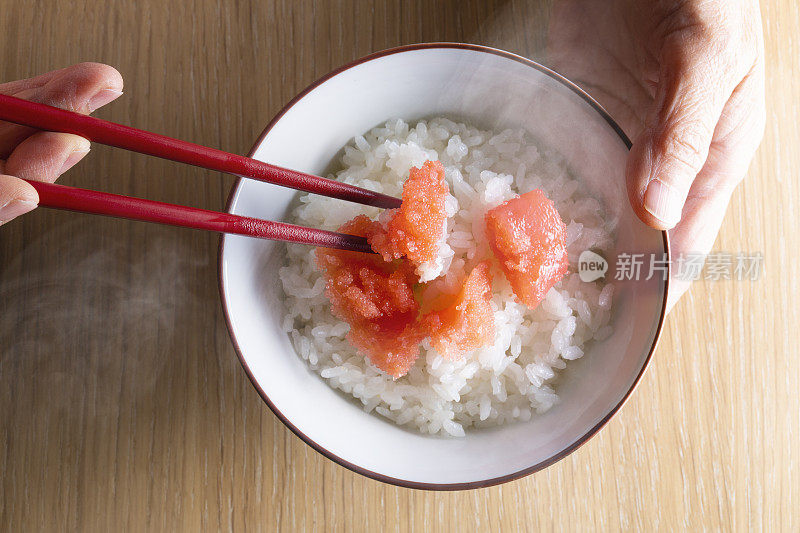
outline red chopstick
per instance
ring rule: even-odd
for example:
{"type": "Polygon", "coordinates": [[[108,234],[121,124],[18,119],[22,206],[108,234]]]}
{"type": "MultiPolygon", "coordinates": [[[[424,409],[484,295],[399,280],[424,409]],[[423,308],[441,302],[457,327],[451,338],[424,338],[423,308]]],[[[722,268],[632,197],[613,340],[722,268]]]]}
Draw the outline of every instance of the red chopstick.
{"type": "Polygon", "coordinates": [[[0,95],[0,120],[11,122],[43,130],[76,134],[91,141],[217,171],[223,172],[348,201],[384,208],[398,208],[402,201],[393,197],[336,181],[280,167],[238,155],[84,115],[6,95],[0,95]]]}
{"type": "Polygon", "coordinates": [[[175,226],[256,237],[260,238],[371,253],[371,249],[365,238],[323,230],[200,209],[55,184],[27,180],[39,193],[39,206],[158,223],[175,226]]]}

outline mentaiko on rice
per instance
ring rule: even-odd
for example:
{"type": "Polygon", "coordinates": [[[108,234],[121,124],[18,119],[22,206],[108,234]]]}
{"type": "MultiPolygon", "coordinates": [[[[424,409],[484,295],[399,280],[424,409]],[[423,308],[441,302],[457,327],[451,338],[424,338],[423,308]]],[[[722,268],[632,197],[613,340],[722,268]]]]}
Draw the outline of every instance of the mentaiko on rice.
{"type": "MultiPolygon", "coordinates": [[[[582,250],[606,251],[612,244],[612,228],[599,201],[587,195],[556,154],[539,149],[523,130],[483,131],[443,118],[419,122],[412,128],[401,120],[393,120],[357,138],[345,150],[335,179],[399,197],[413,167],[419,170],[427,162],[441,160],[448,191],[444,204],[446,218],[434,258],[417,266],[415,275],[425,284],[425,298],[457,293],[476,265],[488,263],[495,272],[486,298],[494,317],[493,340],[455,360],[438,353],[429,337],[422,340],[419,359],[398,379],[376,367],[346,339],[351,325],[335,316],[325,290],[326,283],[313,249],[299,245],[287,245],[288,264],[279,271],[286,296],[286,316],[283,324],[301,357],[332,386],[359,400],[367,411],[378,413],[400,425],[414,427],[424,433],[464,436],[464,428],[493,426],[516,420],[528,420],[535,413],[545,412],[559,400],[554,389],[559,371],[565,369],[568,361],[582,357],[589,342],[609,337],[613,286],[602,281],[582,283],[574,267],[582,250]],[[500,272],[486,233],[486,213],[504,203],[537,188],[553,201],[565,228],[566,249],[570,264],[566,274],[545,293],[541,303],[532,309],[519,301],[506,277],[500,272]]],[[[313,195],[303,195],[292,216],[297,224],[335,230],[360,214],[378,221],[387,217],[377,209],[313,195]]]]}

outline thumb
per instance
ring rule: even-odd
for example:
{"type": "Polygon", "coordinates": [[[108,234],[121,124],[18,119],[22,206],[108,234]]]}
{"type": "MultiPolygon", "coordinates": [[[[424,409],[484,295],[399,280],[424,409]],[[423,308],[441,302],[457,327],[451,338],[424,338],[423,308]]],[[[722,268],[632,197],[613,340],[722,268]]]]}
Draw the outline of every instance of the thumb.
{"type": "Polygon", "coordinates": [[[0,225],[1,225],[19,216],[32,210],[37,207],[39,200],[38,194],[32,186],[21,179],[11,176],[0,174],[0,225]]]}
{"type": "Polygon", "coordinates": [[[686,58],[686,52],[682,50],[663,58],[656,97],[647,118],[645,128],[633,144],[629,156],[626,171],[628,192],[632,207],[642,221],[657,229],[671,229],[680,221],[684,204],[692,183],[705,164],[716,127],[725,104],[733,91],[734,83],[730,81],[730,71],[717,58],[705,53],[696,54],[699,59],[686,58]]]}

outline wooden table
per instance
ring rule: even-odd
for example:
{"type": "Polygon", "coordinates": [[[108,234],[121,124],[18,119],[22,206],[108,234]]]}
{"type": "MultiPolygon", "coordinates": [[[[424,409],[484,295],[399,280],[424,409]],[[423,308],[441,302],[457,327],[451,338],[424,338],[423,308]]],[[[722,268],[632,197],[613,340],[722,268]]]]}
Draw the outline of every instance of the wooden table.
{"type": "MultiPolygon", "coordinates": [[[[356,475],[317,454],[287,430],[265,406],[243,372],[229,340],[217,295],[216,235],[108,219],[40,210],[0,229],[0,530],[148,530],[389,529],[393,530],[530,528],[563,530],[746,529],[751,526],[796,531],[800,528],[800,383],[798,279],[800,131],[797,120],[800,15],[794,0],[764,2],[769,98],[766,138],[745,184],[738,189],[716,249],[764,252],[766,273],[758,282],[699,283],[669,317],[658,353],[634,397],[598,436],[565,460],[531,477],[490,489],[453,493],[430,493],[393,487],[356,475]]],[[[126,95],[98,116],[244,154],[270,118],[303,87],[335,67],[375,50],[418,41],[458,40],[489,44],[534,57],[542,55],[548,2],[393,2],[268,0],[247,2],[137,0],[122,2],[1,0],[0,5],[0,80],[13,80],[88,59],[115,65],[125,77],[126,95]]],[[[215,209],[222,208],[232,178],[96,145],[88,159],[65,177],[64,183],[215,209]]]]}

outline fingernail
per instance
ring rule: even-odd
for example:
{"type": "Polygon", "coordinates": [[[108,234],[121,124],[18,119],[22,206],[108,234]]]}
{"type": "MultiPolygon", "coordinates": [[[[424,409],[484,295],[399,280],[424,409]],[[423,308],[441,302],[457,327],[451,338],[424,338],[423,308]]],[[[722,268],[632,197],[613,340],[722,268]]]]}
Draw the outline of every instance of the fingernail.
{"type": "Polygon", "coordinates": [[[676,225],[681,220],[682,204],[682,198],[675,189],[658,179],[652,179],[648,185],[644,197],[644,208],[652,215],[664,224],[670,228],[676,225]]]}
{"type": "Polygon", "coordinates": [[[36,208],[37,207],[37,203],[31,201],[19,199],[13,199],[1,207],[0,208],[0,225],[11,220],[36,208]]]}
{"type": "Polygon", "coordinates": [[[90,113],[114,100],[123,94],[122,91],[107,88],[100,91],[91,98],[88,103],[88,108],[90,113]]]}
{"type": "Polygon", "coordinates": [[[59,176],[64,173],[71,168],[81,160],[89,151],[89,149],[79,149],[72,152],[64,162],[58,174],[59,176]]]}

